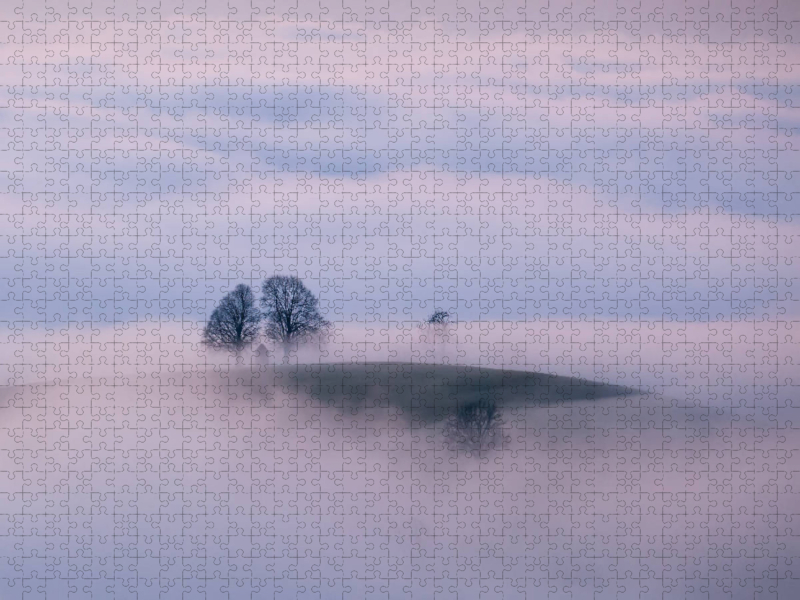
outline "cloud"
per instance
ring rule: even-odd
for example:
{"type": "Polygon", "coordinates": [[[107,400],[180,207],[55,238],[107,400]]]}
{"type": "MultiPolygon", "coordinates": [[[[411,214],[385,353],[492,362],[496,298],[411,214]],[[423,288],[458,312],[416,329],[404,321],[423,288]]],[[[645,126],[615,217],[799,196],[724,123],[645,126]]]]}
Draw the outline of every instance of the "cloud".
{"type": "Polygon", "coordinates": [[[33,205],[8,217],[4,317],[12,328],[26,322],[64,322],[77,319],[128,320],[142,315],[204,319],[224,290],[242,281],[254,283],[276,271],[290,271],[313,282],[331,319],[418,320],[431,303],[445,302],[467,320],[504,318],[515,321],[566,316],[607,320],[640,318],[695,321],[774,318],[796,314],[794,286],[798,278],[797,223],[785,218],[711,211],[622,211],[612,198],[555,180],[514,177],[405,173],[359,182],[345,178],[307,177],[275,179],[268,189],[235,195],[201,206],[184,197],[182,210],[166,210],[177,205],[178,198],[153,202],[116,215],[48,216],[33,205]]]}
{"type": "MultiPolygon", "coordinates": [[[[302,347],[296,361],[312,363],[382,361],[444,362],[546,372],[634,386],[669,395],[678,388],[707,392],[703,400],[724,405],[738,386],[762,386],[776,390],[793,382],[795,346],[790,340],[794,320],[692,322],[651,320],[550,319],[519,321],[487,320],[454,324],[447,339],[434,343],[418,329],[419,321],[402,319],[336,323],[329,341],[302,347]]],[[[79,384],[84,379],[132,384],[145,376],[178,382],[193,373],[249,365],[260,360],[246,352],[238,357],[224,353],[206,352],[200,344],[201,323],[189,320],[160,321],[144,319],[135,322],[100,324],[85,320],[69,324],[7,331],[9,343],[0,348],[2,375],[9,385],[42,381],[79,384]]],[[[282,353],[274,349],[269,360],[281,362],[282,353]]]]}

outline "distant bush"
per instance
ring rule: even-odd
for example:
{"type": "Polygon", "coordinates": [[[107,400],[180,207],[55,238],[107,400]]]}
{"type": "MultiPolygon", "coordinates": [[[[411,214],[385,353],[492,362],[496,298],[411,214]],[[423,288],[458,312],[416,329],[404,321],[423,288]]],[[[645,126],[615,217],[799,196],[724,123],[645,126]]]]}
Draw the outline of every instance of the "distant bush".
{"type": "Polygon", "coordinates": [[[451,314],[447,311],[437,309],[420,324],[421,337],[421,341],[435,344],[446,343],[450,341],[452,330],[451,314]]]}
{"type": "Polygon", "coordinates": [[[429,316],[426,321],[426,324],[433,325],[442,325],[450,323],[450,313],[447,311],[441,310],[437,310],[429,316]]]}

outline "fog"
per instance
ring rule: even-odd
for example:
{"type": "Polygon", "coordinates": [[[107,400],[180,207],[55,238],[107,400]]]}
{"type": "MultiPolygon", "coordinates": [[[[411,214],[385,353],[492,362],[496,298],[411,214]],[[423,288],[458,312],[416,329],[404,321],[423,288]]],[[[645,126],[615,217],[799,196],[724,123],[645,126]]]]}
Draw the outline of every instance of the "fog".
{"type": "Polygon", "coordinates": [[[800,595],[794,563],[798,560],[797,518],[798,414],[790,333],[779,323],[617,323],[552,321],[536,323],[461,323],[439,338],[409,325],[337,326],[333,337],[292,354],[208,353],[200,347],[197,323],[141,323],[117,328],[28,332],[4,346],[1,358],[7,385],[0,392],[0,537],[0,598],[498,598],[788,598],[800,595]],[[454,445],[447,429],[457,405],[487,397],[498,403],[502,419],[491,445],[454,445]]]}

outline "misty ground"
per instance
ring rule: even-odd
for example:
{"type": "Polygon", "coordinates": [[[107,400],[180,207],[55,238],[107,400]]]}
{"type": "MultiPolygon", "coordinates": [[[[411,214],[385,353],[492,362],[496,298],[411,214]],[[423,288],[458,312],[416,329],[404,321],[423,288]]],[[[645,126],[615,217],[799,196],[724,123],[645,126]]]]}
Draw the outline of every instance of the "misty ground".
{"type": "Polygon", "coordinates": [[[154,598],[497,598],[787,598],[799,590],[790,563],[797,559],[795,459],[790,449],[800,447],[796,426],[745,403],[701,403],[687,394],[681,399],[582,379],[517,370],[383,362],[362,364],[230,365],[185,369],[171,364],[134,377],[65,380],[4,387],[0,393],[0,538],[0,597],[140,598],[150,590],[154,598]],[[484,447],[451,443],[453,418],[460,405],[489,397],[501,409],[500,432],[484,447]]]}

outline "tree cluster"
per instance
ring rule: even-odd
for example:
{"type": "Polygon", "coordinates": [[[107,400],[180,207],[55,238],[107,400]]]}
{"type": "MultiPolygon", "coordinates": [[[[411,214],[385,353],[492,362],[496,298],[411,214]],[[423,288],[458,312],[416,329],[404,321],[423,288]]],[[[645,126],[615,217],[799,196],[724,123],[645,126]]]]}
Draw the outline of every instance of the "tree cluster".
{"type": "Polygon", "coordinates": [[[277,275],[265,280],[261,287],[260,310],[257,304],[255,296],[250,286],[241,284],[225,295],[212,313],[203,331],[203,342],[211,347],[238,351],[258,339],[262,332],[270,340],[286,347],[294,343],[304,341],[316,334],[324,332],[330,325],[320,313],[318,300],[296,276],[277,275]]]}

